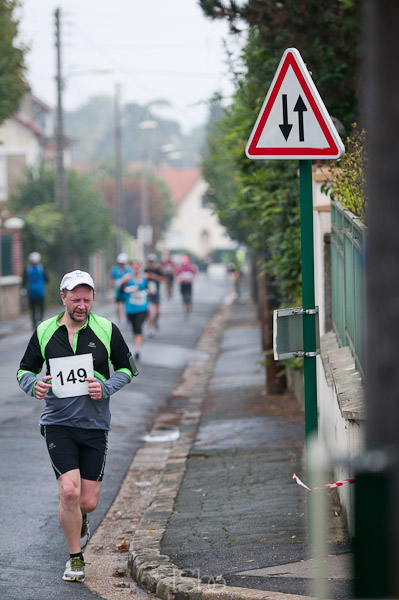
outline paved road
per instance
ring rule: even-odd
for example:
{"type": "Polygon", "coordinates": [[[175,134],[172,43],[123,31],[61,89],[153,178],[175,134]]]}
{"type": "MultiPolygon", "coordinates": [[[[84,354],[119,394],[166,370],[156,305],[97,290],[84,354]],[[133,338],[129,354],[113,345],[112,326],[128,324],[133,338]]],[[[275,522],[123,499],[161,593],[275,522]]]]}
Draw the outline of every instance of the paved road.
{"type": "MultiPolygon", "coordinates": [[[[37,425],[41,410],[41,403],[24,395],[16,385],[15,374],[30,335],[29,330],[0,338],[0,454],[2,458],[0,465],[0,568],[0,597],[5,600],[83,600],[94,598],[89,589],[82,585],[71,585],[62,581],[61,577],[68,552],[57,518],[58,490],[50,465],[46,449],[37,425]]],[[[153,340],[146,340],[139,365],[140,375],[132,384],[115,395],[112,402],[112,428],[105,477],[99,505],[91,520],[93,527],[97,526],[117,494],[121,483],[136,452],[158,413],[165,405],[172,391],[177,384],[188,360],[193,356],[194,348],[205,326],[228,291],[228,283],[225,277],[214,272],[214,275],[200,275],[195,283],[194,312],[188,321],[184,320],[177,291],[173,300],[162,302],[161,328],[153,340]]],[[[113,304],[97,303],[93,311],[113,318],[113,304]]],[[[126,340],[132,346],[132,334],[125,328],[126,340]]]]}

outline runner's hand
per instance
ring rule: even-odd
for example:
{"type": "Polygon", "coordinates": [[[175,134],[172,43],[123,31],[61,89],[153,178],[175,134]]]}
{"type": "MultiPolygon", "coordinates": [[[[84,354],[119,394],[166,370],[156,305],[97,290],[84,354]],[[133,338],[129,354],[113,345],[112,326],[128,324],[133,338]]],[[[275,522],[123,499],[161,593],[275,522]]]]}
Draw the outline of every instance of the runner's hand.
{"type": "Polygon", "coordinates": [[[93,377],[89,377],[85,379],[85,380],[89,382],[88,389],[89,394],[92,400],[100,400],[102,399],[103,391],[102,387],[100,382],[99,382],[93,377]]]}
{"type": "Polygon", "coordinates": [[[46,376],[45,375],[44,380],[38,380],[35,385],[34,390],[34,396],[38,399],[43,399],[51,387],[51,384],[46,382],[48,382],[53,378],[50,376],[46,376]]]}

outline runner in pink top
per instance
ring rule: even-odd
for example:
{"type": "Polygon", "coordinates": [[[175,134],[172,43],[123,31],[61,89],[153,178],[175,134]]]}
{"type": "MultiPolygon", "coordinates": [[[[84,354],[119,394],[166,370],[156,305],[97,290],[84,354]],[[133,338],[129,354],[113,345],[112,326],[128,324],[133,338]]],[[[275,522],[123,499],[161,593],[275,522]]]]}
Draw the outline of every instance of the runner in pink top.
{"type": "Polygon", "coordinates": [[[197,271],[195,265],[192,265],[188,256],[183,256],[181,261],[181,265],[177,267],[176,274],[176,278],[180,285],[180,291],[182,296],[183,302],[184,312],[187,319],[192,307],[192,284],[196,276],[197,271]]]}

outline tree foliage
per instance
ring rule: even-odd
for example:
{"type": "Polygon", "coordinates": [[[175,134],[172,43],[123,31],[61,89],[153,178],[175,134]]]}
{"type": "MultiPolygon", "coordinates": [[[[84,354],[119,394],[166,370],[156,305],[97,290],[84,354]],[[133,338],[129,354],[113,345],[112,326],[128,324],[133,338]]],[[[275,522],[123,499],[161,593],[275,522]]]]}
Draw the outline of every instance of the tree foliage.
{"type": "MultiPolygon", "coordinates": [[[[151,173],[147,175],[147,186],[149,221],[153,228],[153,248],[157,244],[167,227],[175,213],[175,207],[170,198],[169,193],[164,183],[156,179],[151,173]]],[[[136,238],[138,235],[138,227],[141,223],[143,188],[142,172],[138,172],[134,175],[123,179],[123,191],[124,203],[123,218],[124,226],[127,232],[136,238]]],[[[107,179],[104,183],[104,195],[107,206],[112,214],[116,215],[116,202],[115,181],[107,179]]]]}
{"type": "Polygon", "coordinates": [[[57,271],[61,260],[66,257],[77,266],[86,266],[90,254],[97,250],[106,248],[111,232],[111,226],[109,213],[101,196],[96,193],[88,179],[71,171],[67,173],[69,207],[65,213],[55,204],[54,197],[55,173],[42,166],[38,169],[29,169],[25,180],[21,181],[8,202],[8,206],[25,219],[24,238],[24,246],[27,252],[34,250],[43,253],[48,263],[49,268],[57,271]]]}
{"type": "Polygon", "coordinates": [[[26,84],[24,78],[25,67],[24,62],[24,48],[15,46],[15,42],[18,32],[18,22],[15,17],[15,10],[19,3],[15,0],[0,0],[0,124],[15,112],[26,90],[26,84]]]}
{"type": "Polygon", "coordinates": [[[352,128],[352,134],[346,139],[346,151],[339,161],[331,162],[330,167],[331,178],[324,187],[324,190],[329,192],[333,198],[340,201],[345,209],[349,210],[361,219],[364,224],[366,222],[367,200],[367,186],[366,181],[367,163],[366,140],[366,133],[364,129],[359,129],[355,123],[352,128]]]}
{"type": "MultiPolygon", "coordinates": [[[[361,86],[360,70],[361,54],[362,2],[357,0],[250,0],[239,4],[233,0],[200,0],[200,4],[206,15],[212,18],[226,18],[231,24],[233,33],[238,31],[240,23],[246,23],[252,31],[257,33],[258,51],[262,54],[265,48],[275,61],[280,58],[286,48],[293,47],[298,49],[315,81],[319,92],[330,114],[337,118],[349,129],[350,125],[358,119],[358,105],[361,86]]],[[[260,90],[263,99],[270,83],[269,79],[260,80],[260,90]]]]}
{"type": "Polygon", "coordinates": [[[253,105],[264,100],[259,98],[259,78],[263,78],[265,71],[271,82],[277,64],[267,55],[267,51],[259,52],[257,48],[257,32],[250,32],[244,56],[248,69],[246,77],[239,80],[232,104],[224,112],[224,117],[218,122],[210,126],[208,138],[208,154],[204,162],[204,175],[210,186],[209,196],[217,210],[219,217],[233,238],[243,242],[259,256],[268,273],[269,281],[273,283],[269,291],[273,290],[275,305],[288,302],[296,302],[300,294],[300,239],[299,216],[299,191],[297,173],[297,164],[289,161],[250,161],[246,158],[244,149],[254,123],[253,105]]]}
{"type": "MultiPolygon", "coordinates": [[[[145,153],[154,165],[172,160],[174,166],[192,166],[198,164],[198,157],[204,141],[204,127],[197,127],[188,133],[184,133],[177,121],[162,117],[162,108],[167,101],[157,100],[143,106],[133,102],[128,103],[121,107],[120,121],[122,125],[121,146],[122,154],[126,162],[136,162],[143,161],[145,153]],[[141,129],[140,123],[146,120],[156,120],[157,126],[153,130],[141,129]],[[173,145],[175,150],[181,153],[181,158],[177,158],[176,152],[171,160],[169,154],[163,150],[166,145],[173,145]]],[[[78,109],[66,113],[65,122],[67,135],[73,139],[72,152],[73,165],[90,163],[106,165],[108,171],[114,170],[115,144],[115,100],[107,96],[94,96],[78,109]]]]}
{"type": "Polygon", "coordinates": [[[223,223],[234,238],[245,241],[248,246],[261,254],[263,264],[272,280],[277,304],[295,303],[300,297],[300,241],[298,164],[294,161],[251,161],[246,158],[244,149],[284,50],[289,47],[297,47],[313,75],[317,87],[330,113],[348,127],[357,118],[359,85],[360,11],[360,0],[340,2],[332,0],[249,0],[245,3],[238,3],[231,0],[199,0],[204,12],[212,18],[224,18],[230,22],[232,32],[237,33],[242,22],[248,25],[247,41],[241,55],[243,70],[235,76],[235,92],[232,103],[224,112],[222,119],[215,123],[211,118],[208,136],[208,152],[204,161],[204,175],[210,186],[209,195],[223,223]]]}

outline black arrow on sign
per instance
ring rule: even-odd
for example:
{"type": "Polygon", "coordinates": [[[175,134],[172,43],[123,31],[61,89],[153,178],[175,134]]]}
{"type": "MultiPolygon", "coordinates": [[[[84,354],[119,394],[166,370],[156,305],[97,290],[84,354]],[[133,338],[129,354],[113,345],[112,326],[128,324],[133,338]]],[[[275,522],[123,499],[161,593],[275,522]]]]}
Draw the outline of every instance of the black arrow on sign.
{"type": "Polygon", "coordinates": [[[284,136],[285,140],[287,141],[291,131],[292,127],[292,125],[288,123],[287,97],[287,95],[286,94],[282,94],[282,98],[283,118],[283,123],[279,125],[281,131],[284,136]]]}
{"type": "Polygon", "coordinates": [[[301,96],[299,96],[297,101],[293,110],[298,113],[298,117],[299,137],[299,141],[304,141],[304,128],[303,113],[308,110],[307,109],[307,108],[303,101],[301,96]]]}

